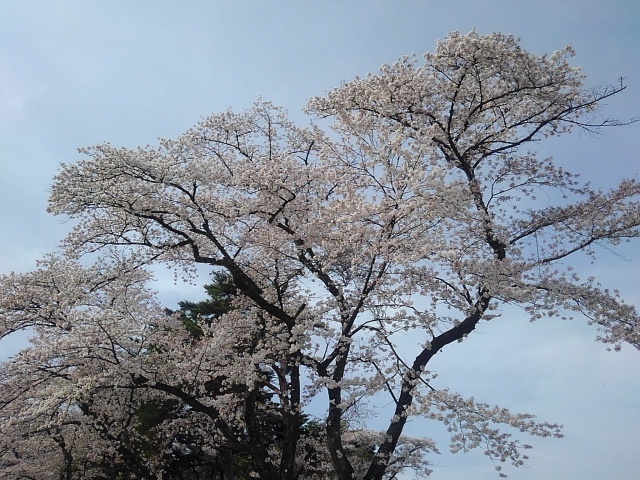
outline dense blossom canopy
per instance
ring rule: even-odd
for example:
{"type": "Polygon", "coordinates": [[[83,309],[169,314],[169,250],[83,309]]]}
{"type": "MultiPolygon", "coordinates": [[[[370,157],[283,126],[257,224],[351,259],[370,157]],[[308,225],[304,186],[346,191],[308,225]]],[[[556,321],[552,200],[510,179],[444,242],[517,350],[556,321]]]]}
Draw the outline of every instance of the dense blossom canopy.
{"type": "Polygon", "coordinates": [[[225,478],[234,478],[241,458],[254,478],[383,479],[409,468],[426,477],[434,442],[401,435],[408,417],[421,416],[443,422],[450,430],[452,451],[481,447],[496,462],[524,463],[523,447],[508,429],[543,436],[561,436],[559,426],[434,387],[428,362],[444,348],[470,336],[480,321],[491,321],[505,303],[521,305],[531,317],[583,315],[596,326],[598,338],[617,349],[625,342],[640,348],[637,311],[592,279],[581,279],[571,267],[572,256],[639,236],[638,182],[626,179],[610,192],[595,191],[549,158],[540,158],[530,149],[533,142],[581,127],[591,131],[618,123],[600,115],[599,103],[625,87],[585,90],[581,71],[569,65],[570,47],[544,57],[525,52],[513,36],[453,33],[420,61],[409,56],[309,101],[310,128],[294,125],[283,110],[262,100],[245,111],[213,114],[176,139],[137,149],[117,148],[107,143],[82,150],[85,160],[63,165],[52,186],[49,211],[78,220],[58,254],[45,258],[36,272],[1,278],[0,335],[31,327],[36,335],[32,346],[1,366],[0,429],[0,470],[6,478],[110,478],[109,467],[138,478],[159,478],[196,442],[209,458],[221,458],[234,468],[220,468],[225,478]],[[178,316],[165,311],[148,288],[148,265],[167,263],[189,278],[198,263],[228,274],[235,289],[232,308],[190,332],[178,316]],[[394,406],[384,433],[366,428],[366,400],[386,394],[394,406]],[[171,412],[150,427],[140,412],[150,405],[165,405],[171,412]],[[322,416],[309,423],[307,405],[314,399],[327,403],[322,416]],[[406,349],[407,330],[414,344],[406,349]]]}

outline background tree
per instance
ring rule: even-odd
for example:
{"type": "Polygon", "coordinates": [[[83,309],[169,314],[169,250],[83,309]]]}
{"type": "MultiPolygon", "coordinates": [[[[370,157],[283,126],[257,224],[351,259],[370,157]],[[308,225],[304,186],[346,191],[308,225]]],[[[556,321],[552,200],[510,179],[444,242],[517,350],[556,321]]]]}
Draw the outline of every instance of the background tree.
{"type": "MultiPolygon", "coordinates": [[[[542,138],[563,134],[578,126],[590,132],[620,123],[600,115],[598,105],[625,87],[585,88],[579,70],[569,66],[570,48],[542,57],[523,51],[513,36],[453,33],[419,61],[407,57],[308,102],[308,111],[317,121],[306,129],[292,124],[281,109],[262,101],[243,113],[228,112],[211,116],[175,140],[161,140],[159,146],[129,150],[105,144],[83,150],[88,159],[63,166],[53,183],[49,211],[80,220],[63,245],[65,261],[79,274],[55,277],[51,264],[32,276],[4,278],[2,309],[6,332],[36,324],[45,345],[35,345],[36,359],[15,362],[17,392],[6,408],[23,423],[32,407],[44,412],[53,406],[37,396],[24,408],[25,391],[34,394],[39,386],[23,370],[52,377],[81,373],[82,379],[57,388],[57,411],[88,391],[103,389],[145,396],[167,395],[178,399],[193,412],[187,429],[202,431],[208,448],[246,449],[254,476],[265,479],[305,478],[304,456],[313,449],[330,475],[340,480],[393,478],[402,468],[419,468],[425,476],[433,442],[401,437],[408,417],[419,416],[443,422],[450,432],[453,451],[481,447],[496,462],[524,463],[523,445],[507,429],[543,436],[561,436],[559,426],[476,401],[439,387],[428,367],[433,356],[472,335],[478,323],[498,317],[502,305],[519,305],[532,317],[583,315],[598,328],[598,338],[618,349],[624,341],[640,348],[637,311],[592,279],[581,280],[571,260],[639,235],[638,182],[626,179],[610,192],[595,191],[548,158],[539,158],[529,149],[542,138]],[[188,274],[196,263],[227,271],[237,291],[230,310],[202,329],[199,340],[154,305],[148,293],[132,296],[131,277],[142,283],[142,265],[164,262],[188,274]],[[383,433],[344,427],[367,410],[367,401],[385,394],[393,406],[383,433]],[[301,422],[310,399],[325,401],[324,447],[304,433],[301,422]],[[270,390],[282,438],[274,445],[260,398],[270,390]],[[97,252],[106,260],[96,271],[110,271],[97,279],[73,262],[97,252]],[[234,388],[211,397],[205,386],[215,378],[234,388]],[[84,355],[92,341],[98,324],[101,355],[84,355]],[[74,346],[66,350],[49,345],[60,337],[74,346]],[[82,351],[81,361],[69,353],[82,351]],[[329,119],[331,131],[322,130],[329,119]]],[[[111,397],[104,400],[114,412],[127,403],[111,397]]],[[[113,433],[130,431],[123,422],[113,426],[113,433]]]]}

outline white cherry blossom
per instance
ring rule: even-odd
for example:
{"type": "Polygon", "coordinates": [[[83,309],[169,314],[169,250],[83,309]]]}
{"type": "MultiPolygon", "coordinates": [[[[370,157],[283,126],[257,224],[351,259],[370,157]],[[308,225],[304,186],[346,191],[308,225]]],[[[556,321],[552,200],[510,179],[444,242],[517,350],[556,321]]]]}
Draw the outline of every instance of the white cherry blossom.
{"type": "Polygon", "coordinates": [[[531,318],[581,316],[594,325],[596,338],[618,349],[626,342],[640,349],[637,309],[590,278],[580,279],[571,262],[580,251],[595,256],[600,246],[611,247],[640,235],[639,183],[626,179],[611,191],[596,191],[552,159],[535,155],[535,142],[576,129],[596,130],[621,123],[602,115],[600,104],[625,86],[586,89],[581,71],[570,65],[570,47],[543,57],[527,53],[512,36],[451,33],[421,60],[408,56],[364,78],[357,78],[308,103],[311,126],[296,126],[282,109],[262,100],[240,113],[213,114],[176,139],[136,149],[120,148],[106,143],[81,150],[83,160],[63,165],[52,183],[49,211],[77,221],[58,254],[46,258],[35,273],[5,275],[0,281],[0,335],[32,328],[33,345],[2,365],[1,429],[0,468],[6,478],[48,478],[46,472],[62,472],[58,478],[99,478],[106,465],[128,465],[137,478],[164,478],[179,452],[189,452],[184,435],[191,435],[208,457],[225,465],[224,477],[233,478],[229,465],[242,456],[256,479],[335,478],[339,480],[392,478],[405,468],[427,476],[436,447],[430,439],[407,438],[402,432],[409,416],[439,420],[451,433],[451,450],[483,449],[504,477],[503,461],[519,467],[527,458],[514,432],[561,437],[561,427],[448,391],[429,369],[431,359],[456,341],[474,341],[477,324],[498,317],[502,303],[521,305],[531,318]],[[229,274],[238,291],[233,310],[203,328],[196,340],[174,315],[167,314],[148,286],[147,266],[166,263],[188,278],[198,263],[229,274]],[[385,395],[393,407],[385,431],[367,428],[367,401],[385,395]],[[146,431],[139,411],[153,403],[166,405],[171,414],[146,431]],[[302,428],[311,401],[325,403],[321,418],[302,428]]]}

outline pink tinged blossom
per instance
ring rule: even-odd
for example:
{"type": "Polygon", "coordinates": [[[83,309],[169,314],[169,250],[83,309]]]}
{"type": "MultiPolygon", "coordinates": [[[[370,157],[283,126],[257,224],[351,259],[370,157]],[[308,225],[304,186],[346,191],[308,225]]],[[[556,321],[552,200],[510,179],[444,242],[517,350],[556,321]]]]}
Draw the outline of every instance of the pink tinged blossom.
{"type": "Polygon", "coordinates": [[[638,182],[626,179],[610,192],[595,191],[554,161],[531,153],[533,142],[578,129],[594,130],[620,124],[599,113],[602,101],[626,88],[622,85],[596,90],[585,88],[580,70],[568,64],[574,53],[569,47],[544,57],[527,53],[512,36],[452,33],[421,60],[408,56],[364,78],[357,78],[308,103],[311,127],[296,126],[282,109],[261,100],[242,113],[213,114],[176,139],[136,149],[118,148],[107,143],[80,150],[85,159],[62,166],[53,183],[48,211],[78,220],[57,254],[45,258],[35,272],[0,277],[0,337],[29,328],[33,333],[32,345],[1,366],[0,429],[9,433],[0,444],[0,464],[10,480],[84,464],[99,469],[98,457],[118,465],[135,465],[138,478],[162,474],[169,460],[159,452],[189,450],[182,436],[193,435],[212,459],[227,454],[251,458],[255,478],[295,478],[313,455],[316,471],[307,478],[388,479],[407,468],[427,477],[436,447],[429,438],[407,438],[402,432],[409,416],[439,420],[450,433],[452,452],[483,448],[503,477],[502,462],[522,466],[527,459],[517,434],[561,437],[561,426],[449,392],[428,368],[431,359],[453,343],[483,340],[473,334],[477,324],[499,316],[501,304],[520,304],[532,318],[582,316],[597,329],[597,338],[617,349],[626,342],[640,349],[637,309],[592,279],[581,279],[571,266],[576,254],[610,248],[639,234],[638,182]],[[176,316],[165,311],[148,285],[153,264],[169,264],[183,278],[193,278],[197,264],[228,273],[238,291],[230,311],[202,327],[197,340],[176,316]],[[365,429],[371,403],[384,396],[392,411],[385,432],[365,429]],[[164,403],[172,413],[148,429],[139,414],[147,405],[164,403]],[[305,429],[298,423],[312,401],[323,401],[323,418],[305,429]],[[270,444],[268,432],[277,424],[281,443],[270,444]],[[563,194],[560,202],[549,206],[547,192],[563,194]],[[320,117],[332,120],[331,131],[322,131],[320,117]],[[161,447],[131,448],[154,441],[161,447]]]}

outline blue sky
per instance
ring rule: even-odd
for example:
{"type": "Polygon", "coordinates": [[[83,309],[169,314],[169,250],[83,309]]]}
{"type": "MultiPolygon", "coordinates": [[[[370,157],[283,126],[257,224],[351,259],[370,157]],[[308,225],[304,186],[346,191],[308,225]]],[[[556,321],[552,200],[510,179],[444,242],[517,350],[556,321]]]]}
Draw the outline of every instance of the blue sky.
{"type": "MultiPolygon", "coordinates": [[[[244,109],[260,96],[286,107],[294,118],[306,122],[301,110],[307,99],[409,53],[423,54],[451,30],[510,33],[522,38],[522,46],[536,53],[550,52],[571,43],[577,51],[573,64],[583,66],[588,85],[610,84],[625,76],[628,91],[610,101],[606,113],[625,120],[640,115],[640,2],[636,0],[438,1],[331,1],[183,1],[2,0],[0,10],[0,272],[32,270],[36,260],[54,248],[70,226],[45,212],[49,184],[60,162],[72,162],[79,158],[75,148],[103,142],[133,147],[180,134],[203,116],[229,108],[244,109]]],[[[565,423],[567,439],[535,441],[528,469],[508,470],[511,479],[635,479],[640,468],[640,353],[628,347],[614,354],[592,341],[595,332],[580,322],[541,321],[531,325],[517,310],[481,328],[476,337],[443,354],[436,365],[441,383],[484,401],[538,414],[541,419],[565,423]]],[[[640,125],[635,124],[594,137],[578,133],[541,145],[541,151],[601,187],[612,186],[619,178],[639,176],[640,125]]],[[[640,304],[639,247],[624,246],[615,253],[603,252],[599,263],[582,265],[582,272],[598,276],[605,284],[618,288],[631,303],[640,304]]],[[[467,455],[441,455],[433,478],[482,480],[497,478],[488,459],[478,452],[467,455]]],[[[164,281],[158,284],[168,305],[186,297],[198,298],[201,290],[164,281]]],[[[12,337],[0,343],[0,360],[24,344],[22,338],[12,337]]],[[[434,435],[430,425],[411,424],[413,434],[434,435]]]]}

